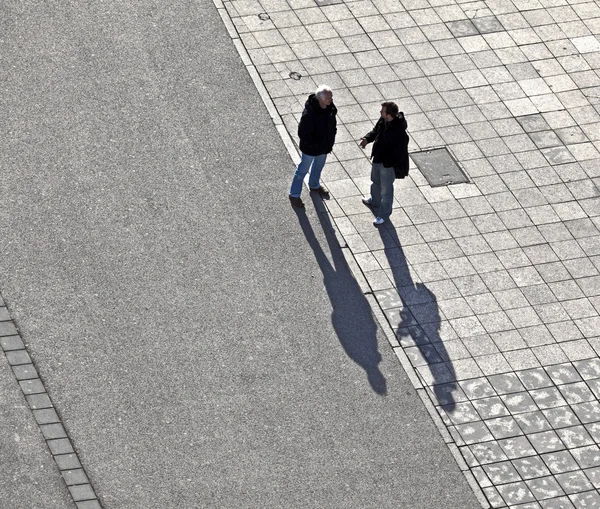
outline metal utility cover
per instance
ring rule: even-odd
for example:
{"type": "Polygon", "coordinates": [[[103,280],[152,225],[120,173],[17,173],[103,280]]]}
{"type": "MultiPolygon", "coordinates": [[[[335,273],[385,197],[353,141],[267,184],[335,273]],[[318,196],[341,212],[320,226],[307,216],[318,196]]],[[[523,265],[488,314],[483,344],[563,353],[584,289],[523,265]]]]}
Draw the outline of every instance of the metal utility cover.
{"type": "Polygon", "coordinates": [[[410,155],[416,165],[432,187],[436,187],[470,182],[446,148],[439,148],[417,152],[410,153],[410,155]]]}

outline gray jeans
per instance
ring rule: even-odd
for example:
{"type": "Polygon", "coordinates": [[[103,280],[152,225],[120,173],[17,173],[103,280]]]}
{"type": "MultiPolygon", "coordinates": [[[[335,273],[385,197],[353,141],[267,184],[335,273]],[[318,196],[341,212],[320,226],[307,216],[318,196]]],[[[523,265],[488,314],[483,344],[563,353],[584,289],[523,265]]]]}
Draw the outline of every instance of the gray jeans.
{"type": "Polygon", "coordinates": [[[372,163],[371,180],[372,182],[370,190],[371,196],[371,201],[374,207],[379,207],[379,212],[378,216],[387,221],[392,212],[395,175],[394,167],[387,168],[381,163],[372,163]]]}

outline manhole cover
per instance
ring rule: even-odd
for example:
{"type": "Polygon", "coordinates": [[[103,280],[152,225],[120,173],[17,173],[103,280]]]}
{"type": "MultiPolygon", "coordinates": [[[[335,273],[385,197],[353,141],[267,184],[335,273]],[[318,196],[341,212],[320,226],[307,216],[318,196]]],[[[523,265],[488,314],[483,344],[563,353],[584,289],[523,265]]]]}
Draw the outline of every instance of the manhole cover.
{"type": "Polygon", "coordinates": [[[470,182],[446,148],[433,149],[409,154],[417,166],[432,187],[436,187],[470,182]]]}

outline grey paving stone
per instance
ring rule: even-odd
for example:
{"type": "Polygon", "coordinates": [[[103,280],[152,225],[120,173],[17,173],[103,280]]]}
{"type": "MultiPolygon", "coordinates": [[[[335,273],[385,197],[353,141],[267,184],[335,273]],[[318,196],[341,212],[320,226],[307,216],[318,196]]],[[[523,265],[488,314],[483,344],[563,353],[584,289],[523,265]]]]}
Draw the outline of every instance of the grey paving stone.
{"type": "Polygon", "coordinates": [[[502,400],[497,396],[493,396],[493,397],[478,399],[472,401],[473,405],[483,420],[510,415],[502,400]]]}
{"type": "Polygon", "coordinates": [[[571,319],[576,319],[592,317],[599,315],[593,306],[588,298],[580,298],[566,301],[562,303],[565,310],[568,314],[571,319]]]}
{"type": "Polygon", "coordinates": [[[525,482],[519,482],[502,485],[497,487],[498,490],[507,504],[512,505],[535,501],[535,498],[525,482]]]}
{"type": "Polygon", "coordinates": [[[89,484],[89,481],[83,469],[76,469],[72,470],[65,470],[61,472],[62,475],[67,485],[70,486],[85,484],[89,484]]]}
{"type": "Polygon", "coordinates": [[[551,379],[543,368],[535,368],[533,369],[523,370],[516,373],[522,382],[525,387],[529,390],[536,389],[540,389],[548,387],[552,387],[553,383],[551,379]]]}
{"type": "Polygon", "coordinates": [[[68,437],[65,430],[61,423],[54,423],[52,424],[40,424],[40,429],[46,440],[59,439],[68,437]]]}
{"type": "Polygon", "coordinates": [[[563,497],[559,497],[552,499],[545,500],[540,502],[542,509],[576,509],[570,501],[568,497],[564,496],[563,497]]]}
{"type": "Polygon", "coordinates": [[[489,441],[494,438],[486,426],[484,422],[473,422],[471,423],[461,424],[456,426],[456,428],[463,440],[465,444],[471,444],[489,441]]]}
{"type": "Polygon", "coordinates": [[[523,432],[520,428],[516,420],[513,417],[508,416],[502,417],[486,420],[486,425],[496,440],[501,439],[514,437],[523,435],[523,432]]]}
{"type": "Polygon", "coordinates": [[[573,448],[582,447],[590,445],[594,445],[594,441],[584,426],[579,425],[568,428],[556,430],[558,435],[566,446],[571,449],[573,448]]]}
{"type": "Polygon", "coordinates": [[[519,267],[507,270],[515,283],[519,287],[525,287],[535,285],[543,284],[544,281],[537,270],[532,266],[525,267],[519,267]]]}
{"type": "Polygon", "coordinates": [[[496,463],[500,461],[504,461],[508,459],[506,455],[496,441],[489,441],[484,443],[469,445],[469,449],[480,464],[483,465],[491,463],[496,463]]]}
{"type": "Polygon", "coordinates": [[[534,447],[539,454],[542,454],[550,452],[555,452],[566,448],[554,430],[552,430],[542,432],[533,434],[528,434],[527,436],[534,447]]]}
{"type": "Polygon", "coordinates": [[[583,468],[590,468],[600,466],[600,449],[595,444],[590,446],[582,447],[581,448],[571,449],[570,451],[582,469],[583,468]]]}
{"type": "Polygon", "coordinates": [[[545,409],[557,407],[566,405],[566,401],[562,397],[559,392],[557,388],[553,387],[548,387],[540,389],[530,390],[530,394],[540,409],[545,409]]]}
{"type": "Polygon", "coordinates": [[[485,488],[483,487],[488,487],[492,486],[492,484],[488,477],[483,468],[478,466],[471,469],[471,472],[475,478],[480,487],[485,488]]]}
{"type": "Polygon", "coordinates": [[[78,458],[76,454],[61,454],[53,456],[60,471],[67,470],[80,469],[81,465],[78,458]]]}
{"type": "Polygon", "coordinates": [[[569,271],[570,275],[574,278],[579,278],[596,276],[598,275],[598,271],[591,261],[586,256],[581,258],[576,258],[564,261],[565,268],[569,271]]]}
{"type": "Polygon", "coordinates": [[[561,393],[566,400],[569,404],[573,404],[592,401],[596,398],[585,382],[578,382],[576,383],[562,385],[558,387],[561,393]]]}
{"type": "Polygon", "coordinates": [[[555,474],[560,473],[579,470],[580,468],[572,454],[566,450],[554,452],[540,455],[541,457],[551,472],[555,474]]]}
{"type": "Polygon", "coordinates": [[[11,351],[6,351],[5,353],[8,363],[13,366],[28,364],[31,364],[31,359],[28,353],[24,350],[15,350],[11,351]]]}
{"type": "Polygon", "coordinates": [[[26,364],[22,365],[12,366],[13,373],[18,381],[32,380],[38,378],[38,373],[33,364],[26,364]]]}
{"type": "Polygon", "coordinates": [[[588,386],[592,391],[593,392],[596,399],[600,399],[600,379],[594,379],[592,380],[587,380],[586,382],[588,386]]]}
{"type": "Polygon", "coordinates": [[[547,324],[547,326],[555,340],[559,342],[575,340],[583,337],[581,331],[577,327],[573,321],[570,320],[566,321],[547,324]]]}
{"type": "Polygon", "coordinates": [[[600,378],[600,359],[591,359],[573,362],[573,364],[581,376],[584,380],[588,380],[596,378],[600,378]]]}
{"type": "Polygon", "coordinates": [[[489,381],[495,389],[496,393],[500,395],[507,394],[516,393],[524,390],[524,387],[519,379],[515,373],[505,373],[507,374],[493,375],[489,377],[489,381]]]}
{"type": "Polygon", "coordinates": [[[481,332],[488,332],[490,335],[494,333],[511,330],[515,328],[505,311],[495,311],[497,312],[487,313],[479,315],[479,321],[483,328],[481,332]]]}
{"type": "Polygon", "coordinates": [[[0,337],[7,336],[14,336],[18,334],[18,332],[12,321],[0,321],[0,337]]]}
{"type": "MultiPolygon", "coordinates": [[[[569,220],[565,221],[564,223],[567,228],[573,236],[573,237],[577,239],[587,237],[591,237],[596,236],[600,233],[598,229],[590,219],[586,217],[582,217],[577,219],[569,220]]],[[[574,206],[576,203],[573,203],[574,206]]]]}
{"type": "Polygon", "coordinates": [[[566,312],[561,303],[557,302],[549,302],[545,303],[539,304],[533,306],[541,320],[546,324],[558,322],[564,322],[569,321],[569,316],[566,312]]]}
{"type": "Polygon", "coordinates": [[[27,395],[26,399],[29,405],[32,410],[52,408],[52,403],[46,393],[38,394],[27,395]]]}
{"type": "Polygon", "coordinates": [[[528,440],[525,436],[516,437],[499,440],[498,443],[509,459],[513,459],[535,455],[536,453],[528,440]]]}
{"type": "Polygon", "coordinates": [[[541,366],[538,360],[533,353],[528,349],[521,350],[505,351],[504,356],[511,366],[515,371],[519,370],[535,368],[541,366]]]}
{"type": "Polygon", "coordinates": [[[19,381],[19,384],[22,390],[25,395],[34,394],[41,394],[46,392],[44,386],[39,378],[34,378],[36,379],[32,379],[19,381]]]}
{"type": "Polygon", "coordinates": [[[504,266],[504,268],[508,269],[527,266],[532,264],[528,257],[526,255],[524,251],[520,248],[509,249],[495,252],[497,256],[504,266]]]}
{"type": "Polygon", "coordinates": [[[512,460],[512,463],[516,470],[518,472],[522,479],[526,480],[550,475],[550,472],[545,464],[540,457],[535,456],[512,460]]]}
{"type": "Polygon", "coordinates": [[[0,346],[5,352],[15,350],[21,350],[25,348],[25,347],[19,335],[14,335],[12,336],[6,336],[0,337],[0,346]]]}
{"type": "Polygon", "coordinates": [[[77,508],[78,509],[102,509],[102,508],[98,500],[88,500],[84,501],[80,501],[76,502],[77,508]]]}
{"type": "Polygon", "coordinates": [[[549,242],[552,248],[560,259],[564,260],[585,257],[585,252],[581,248],[578,242],[574,239],[570,239],[568,240],[555,241],[549,242]]]}
{"type": "Polygon", "coordinates": [[[581,381],[582,380],[575,366],[570,363],[563,363],[565,364],[560,364],[546,367],[546,371],[552,380],[556,385],[563,384],[568,384],[581,381]]]}
{"type": "Polygon", "coordinates": [[[490,334],[490,336],[499,349],[505,353],[509,350],[513,350],[526,348],[527,345],[523,338],[516,329],[509,330],[497,332],[490,334]]]}
{"type": "Polygon", "coordinates": [[[600,402],[596,401],[587,401],[589,402],[580,403],[571,405],[574,411],[580,419],[582,423],[587,423],[596,422],[600,421],[600,402]]]}
{"type": "Polygon", "coordinates": [[[478,318],[474,316],[460,318],[449,320],[449,321],[453,328],[456,332],[460,338],[466,338],[483,334],[486,332],[478,318]]]}
{"type": "Polygon", "coordinates": [[[523,413],[536,411],[538,409],[532,397],[526,392],[520,392],[501,396],[502,400],[512,415],[523,413]]]}
{"type": "Polygon", "coordinates": [[[451,370],[447,363],[440,363],[436,364],[432,364],[425,366],[418,366],[417,369],[418,374],[426,385],[433,385],[449,383],[455,380],[455,375],[452,368],[451,370]]]}
{"type": "Polygon", "coordinates": [[[57,439],[46,440],[52,454],[57,455],[69,454],[74,453],[73,448],[69,439],[65,438],[61,438],[57,439]]]}
{"type": "MultiPolygon", "coordinates": [[[[563,241],[572,240],[573,238],[571,234],[564,224],[560,223],[553,223],[555,224],[542,225],[538,226],[540,231],[546,240],[546,241],[550,243],[554,243],[563,241]]],[[[543,170],[547,172],[547,168],[543,170]]]]}
{"type": "Polygon", "coordinates": [[[499,354],[481,355],[483,356],[476,357],[476,361],[483,373],[488,376],[498,374],[511,372],[512,369],[504,357],[500,352],[499,354]]]}
{"type": "Polygon", "coordinates": [[[548,283],[550,288],[559,301],[566,301],[572,299],[576,299],[585,297],[578,286],[575,281],[569,280],[567,281],[563,281],[552,283],[548,283]]]}
{"type": "Polygon", "coordinates": [[[529,306],[524,307],[509,309],[507,309],[506,313],[516,329],[522,329],[539,325],[542,323],[540,319],[533,308],[529,306]]]}
{"type": "Polygon", "coordinates": [[[592,276],[578,279],[577,283],[586,297],[591,297],[595,296],[600,295],[600,276],[592,276]]]}
{"type": "Polygon", "coordinates": [[[491,486],[492,487],[486,487],[482,489],[491,507],[494,508],[505,507],[505,503],[495,487],[491,486]]]}
{"type": "Polygon", "coordinates": [[[562,363],[568,360],[568,359],[558,344],[550,344],[548,345],[540,346],[532,348],[533,352],[540,361],[541,365],[547,365],[551,364],[562,363]]]}
{"type": "Polygon", "coordinates": [[[596,509],[600,507],[600,495],[595,491],[591,491],[589,492],[573,494],[570,497],[576,508],[587,509],[596,509]]]}
{"type": "Polygon", "coordinates": [[[596,357],[596,353],[591,346],[588,340],[575,340],[561,343],[561,348],[567,357],[571,361],[576,361],[596,357]]]}
{"type": "Polygon", "coordinates": [[[46,424],[59,423],[60,420],[56,412],[53,408],[47,408],[45,409],[33,410],[33,414],[36,421],[39,425],[46,424]]]}
{"type": "Polygon", "coordinates": [[[471,355],[475,357],[478,356],[498,353],[499,351],[496,345],[488,335],[482,335],[469,338],[464,338],[463,343],[468,350],[471,355]]]}
{"type": "Polygon", "coordinates": [[[96,498],[95,494],[90,484],[85,484],[83,485],[69,486],[69,490],[75,502],[79,501],[91,500],[96,498]]]}
{"type": "Polygon", "coordinates": [[[484,464],[483,469],[493,484],[497,485],[520,481],[521,481],[521,477],[513,465],[508,461],[485,465],[484,464]]]}
{"type": "Polygon", "coordinates": [[[475,379],[465,380],[459,381],[459,385],[463,391],[466,396],[471,400],[484,398],[488,398],[496,395],[492,385],[484,378],[473,378],[475,379]]]}
{"type": "Polygon", "coordinates": [[[550,476],[546,477],[525,481],[527,485],[538,500],[542,500],[555,498],[565,494],[561,487],[554,477],[550,476]]]}
{"type": "Polygon", "coordinates": [[[592,338],[598,335],[598,331],[600,330],[600,316],[584,318],[573,320],[585,338],[592,338]]]}
{"type": "Polygon", "coordinates": [[[579,419],[571,409],[567,406],[558,407],[549,409],[543,409],[542,412],[555,430],[562,428],[574,426],[579,424],[579,419]]]}
{"type": "Polygon", "coordinates": [[[600,467],[594,467],[596,468],[592,468],[584,470],[585,475],[597,490],[600,485],[600,467]]]}
{"type": "Polygon", "coordinates": [[[536,356],[539,360],[542,365],[562,363],[569,360],[559,344],[550,344],[549,345],[539,346],[532,349],[536,356]]]}

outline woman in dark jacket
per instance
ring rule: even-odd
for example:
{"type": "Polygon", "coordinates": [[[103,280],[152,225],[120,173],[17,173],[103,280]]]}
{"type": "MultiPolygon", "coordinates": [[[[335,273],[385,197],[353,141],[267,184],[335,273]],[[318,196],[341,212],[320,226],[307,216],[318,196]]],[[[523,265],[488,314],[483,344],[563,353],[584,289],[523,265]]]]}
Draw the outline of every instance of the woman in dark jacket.
{"type": "Polygon", "coordinates": [[[336,123],[337,109],[333,103],[333,93],[329,87],[321,85],[314,94],[310,94],[306,102],[298,128],[298,135],[300,139],[301,160],[297,167],[290,190],[289,197],[292,205],[303,209],[304,205],[300,198],[304,178],[310,169],[309,188],[317,192],[323,197],[329,197],[328,191],[320,182],[320,176],[328,154],[332,151],[337,130],[336,123]]]}
{"type": "Polygon", "coordinates": [[[407,123],[403,113],[398,111],[398,106],[392,102],[382,102],[381,116],[374,128],[360,140],[360,147],[365,148],[368,143],[374,142],[371,155],[372,162],[371,181],[371,196],[362,200],[369,207],[378,209],[378,214],[373,224],[377,225],[382,224],[392,213],[393,204],[394,182],[396,178],[403,178],[408,175],[409,165],[408,147],[409,137],[406,131],[407,123]]]}

